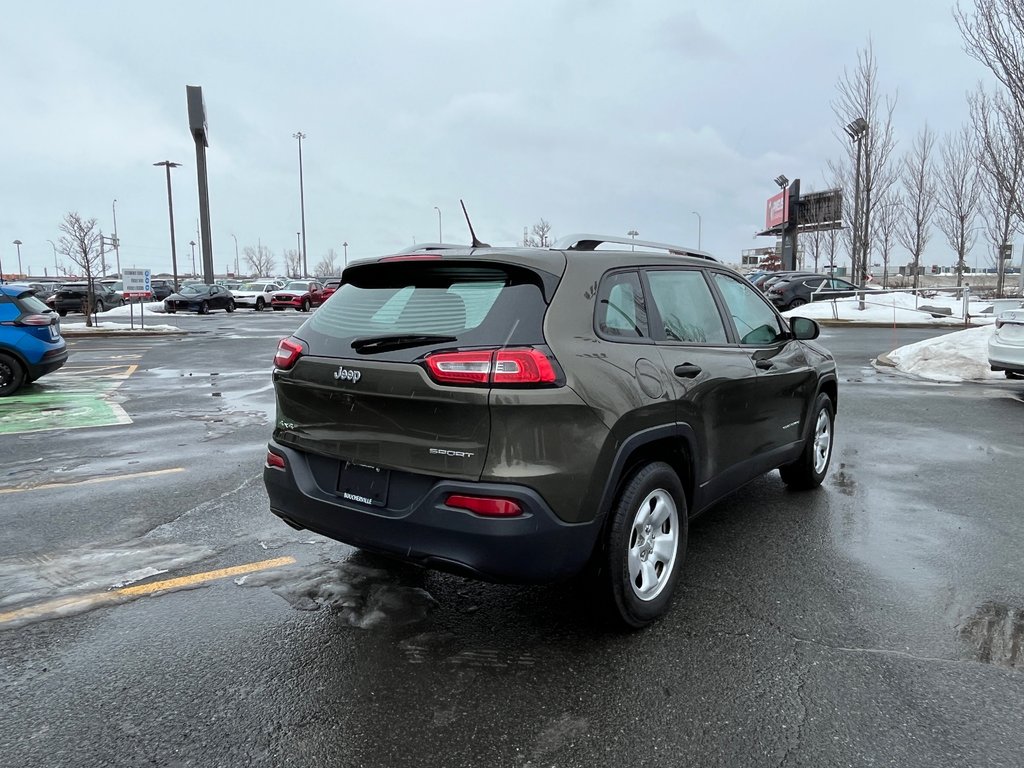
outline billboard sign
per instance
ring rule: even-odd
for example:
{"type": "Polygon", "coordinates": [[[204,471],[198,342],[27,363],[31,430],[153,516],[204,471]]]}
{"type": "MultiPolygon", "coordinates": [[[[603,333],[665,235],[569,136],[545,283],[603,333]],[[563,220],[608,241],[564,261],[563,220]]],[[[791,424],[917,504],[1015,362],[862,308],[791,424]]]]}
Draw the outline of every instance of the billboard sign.
{"type": "Polygon", "coordinates": [[[151,271],[147,269],[126,269],[122,270],[123,293],[126,298],[133,298],[142,297],[147,298],[152,296],[151,271]]]}
{"type": "Polygon", "coordinates": [[[789,220],[789,191],[785,189],[777,194],[769,198],[767,202],[766,215],[766,229],[771,229],[780,226],[789,220]]]}

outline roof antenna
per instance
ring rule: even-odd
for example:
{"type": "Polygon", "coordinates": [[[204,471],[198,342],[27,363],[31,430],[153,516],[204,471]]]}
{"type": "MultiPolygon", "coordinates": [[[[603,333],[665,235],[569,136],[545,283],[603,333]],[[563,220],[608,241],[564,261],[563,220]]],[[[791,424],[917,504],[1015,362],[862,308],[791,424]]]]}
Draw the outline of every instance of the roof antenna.
{"type": "Polygon", "coordinates": [[[487,248],[491,247],[489,244],[479,241],[476,236],[471,223],[463,201],[460,198],[460,202],[472,237],[472,248],[487,248]]]}

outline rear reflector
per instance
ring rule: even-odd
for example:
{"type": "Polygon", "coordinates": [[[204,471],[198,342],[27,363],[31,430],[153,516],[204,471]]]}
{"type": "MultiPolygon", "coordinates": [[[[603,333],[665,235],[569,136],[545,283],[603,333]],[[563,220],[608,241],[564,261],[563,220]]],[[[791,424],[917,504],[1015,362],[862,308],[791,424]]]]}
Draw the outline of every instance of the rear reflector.
{"type": "Polygon", "coordinates": [[[553,364],[546,354],[534,348],[509,348],[496,350],[436,353],[428,355],[425,359],[428,370],[433,378],[440,383],[470,385],[491,383],[498,385],[539,385],[556,383],[557,377],[553,364]]]}
{"type": "Polygon", "coordinates": [[[521,515],[522,509],[517,501],[511,499],[450,494],[445,501],[446,505],[453,507],[467,510],[479,515],[489,517],[511,517],[521,515]]]}
{"type": "Polygon", "coordinates": [[[266,459],[266,465],[273,468],[286,469],[286,464],[285,459],[281,456],[272,452],[268,451],[266,459]]]}
{"type": "Polygon", "coordinates": [[[295,341],[290,338],[285,338],[280,341],[274,360],[275,366],[280,369],[286,370],[292,367],[303,352],[303,347],[301,343],[295,341]]]}

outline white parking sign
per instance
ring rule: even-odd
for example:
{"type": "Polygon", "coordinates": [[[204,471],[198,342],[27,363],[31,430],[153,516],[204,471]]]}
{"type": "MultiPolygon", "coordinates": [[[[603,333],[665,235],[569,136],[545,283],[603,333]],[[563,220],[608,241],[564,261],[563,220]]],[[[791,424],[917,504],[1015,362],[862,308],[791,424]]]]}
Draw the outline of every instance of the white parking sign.
{"type": "Polygon", "coordinates": [[[144,297],[148,298],[152,296],[151,275],[151,271],[147,269],[124,269],[122,273],[123,290],[125,297],[129,298],[144,297]]]}

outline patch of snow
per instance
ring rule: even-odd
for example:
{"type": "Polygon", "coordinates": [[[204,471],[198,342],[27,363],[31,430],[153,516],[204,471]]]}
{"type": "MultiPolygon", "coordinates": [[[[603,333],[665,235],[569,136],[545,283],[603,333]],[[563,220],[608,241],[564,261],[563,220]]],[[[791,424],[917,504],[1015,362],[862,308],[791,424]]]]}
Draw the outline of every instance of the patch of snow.
{"type": "Polygon", "coordinates": [[[991,371],[988,361],[987,344],[995,329],[991,325],[948,334],[901,347],[887,354],[898,370],[937,382],[981,381],[1005,378],[1003,373],[991,371]]]}
{"type": "Polygon", "coordinates": [[[137,321],[134,329],[128,324],[102,321],[96,323],[90,328],[84,323],[68,323],[61,321],[61,334],[66,336],[82,333],[93,333],[106,331],[115,332],[128,332],[141,334],[154,333],[184,332],[180,327],[169,325],[152,325],[148,324],[142,329],[137,321]]]}
{"type": "MultiPolygon", "coordinates": [[[[941,295],[929,298],[917,297],[909,293],[895,292],[876,295],[869,294],[865,297],[864,310],[860,309],[860,301],[855,297],[813,302],[782,313],[787,317],[799,316],[819,320],[837,320],[854,323],[887,324],[896,325],[917,324],[963,326],[963,319],[957,315],[963,311],[963,303],[961,299],[941,295]],[[951,308],[953,315],[935,318],[929,313],[916,308],[922,305],[951,308]]],[[[991,307],[991,301],[971,301],[969,309],[972,323],[992,323],[992,314],[981,315],[986,309],[991,307]]]]}

